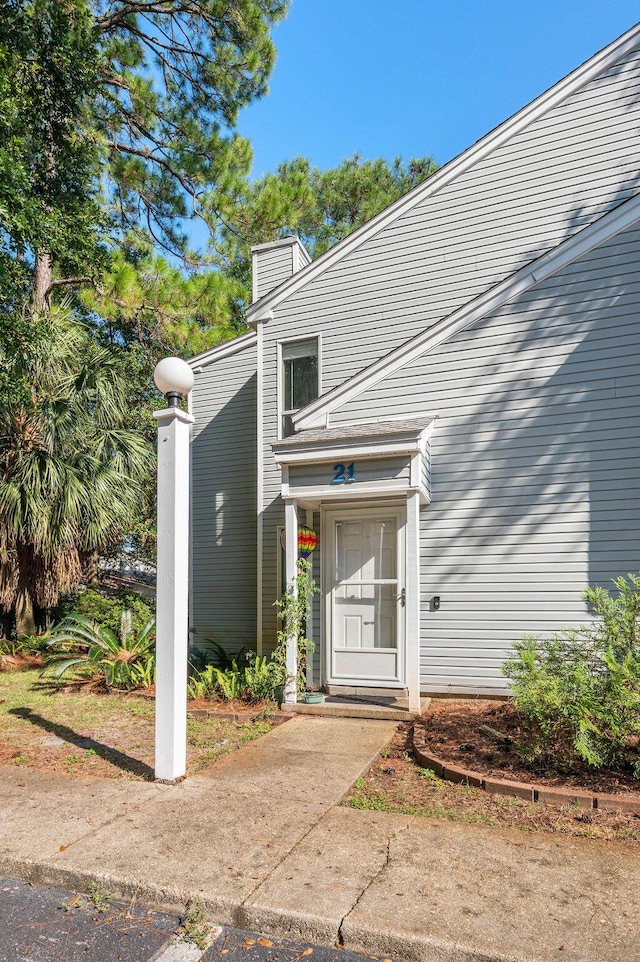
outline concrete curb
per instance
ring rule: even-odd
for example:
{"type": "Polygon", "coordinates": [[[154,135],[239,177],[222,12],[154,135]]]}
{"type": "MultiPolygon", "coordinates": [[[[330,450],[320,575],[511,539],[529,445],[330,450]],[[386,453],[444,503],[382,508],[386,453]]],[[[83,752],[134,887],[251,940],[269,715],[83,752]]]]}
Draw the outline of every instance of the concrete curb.
{"type": "Polygon", "coordinates": [[[608,794],[574,791],[569,787],[558,789],[533,783],[513,781],[491,777],[479,772],[463,768],[434,754],[428,745],[425,726],[416,724],[413,731],[412,744],[414,755],[421,766],[431,770],[444,779],[455,783],[473,786],[493,794],[519,797],[530,802],[563,805],[573,805],[584,809],[625,812],[640,815],[640,795],[632,794],[608,794]]]}
{"type": "Polygon", "coordinates": [[[204,910],[212,923],[333,947],[367,955],[374,953],[381,954],[380,945],[384,945],[384,956],[407,962],[514,962],[513,956],[479,951],[467,946],[428,937],[418,937],[350,923],[348,915],[337,927],[334,921],[310,913],[263,908],[242,902],[212,898],[201,893],[144,883],[139,884],[125,883],[109,873],[82,872],[55,867],[43,862],[14,859],[0,856],[0,875],[35,885],[44,885],[89,895],[92,885],[98,884],[103,891],[120,900],[130,900],[163,911],[180,914],[188,901],[197,895],[204,910]]]}

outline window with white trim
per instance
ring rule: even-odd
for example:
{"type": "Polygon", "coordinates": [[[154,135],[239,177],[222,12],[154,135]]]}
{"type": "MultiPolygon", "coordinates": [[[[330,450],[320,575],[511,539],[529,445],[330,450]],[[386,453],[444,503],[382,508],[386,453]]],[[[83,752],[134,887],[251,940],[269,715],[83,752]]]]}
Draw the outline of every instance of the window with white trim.
{"type": "Polygon", "coordinates": [[[318,339],[314,337],[298,341],[285,342],[281,344],[281,380],[280,401],[281,405],[280,422],[281,437],[288,437],[294,433],[292,416],[319,396],[319,364],[318,339]]]}

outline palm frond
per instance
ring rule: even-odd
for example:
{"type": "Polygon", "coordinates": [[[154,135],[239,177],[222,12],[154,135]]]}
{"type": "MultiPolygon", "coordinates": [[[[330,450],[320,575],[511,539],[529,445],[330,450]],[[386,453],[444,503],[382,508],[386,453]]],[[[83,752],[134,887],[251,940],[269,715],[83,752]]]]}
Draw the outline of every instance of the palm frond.
{"type": "Polygon", "coordinates": [[[33,398],[0,411],[0,602],[6,610],[14,605],[19,584],[28,584],[30,595],[46,608],[56,603],[58,591],[72,589],[81,577],[80,551],[99,551],[113,537],[127,529],[141,496],[141,489],[153,465],[153,451],[141,435],[127,428],[126,389],[125,373],[113,353],[97,343],[88,327],[72,315],[68,305],[54,307],[49,318],[43,319],[47,334],[44,344],[20,360],[24,375],[33,383],[33,398]]]}

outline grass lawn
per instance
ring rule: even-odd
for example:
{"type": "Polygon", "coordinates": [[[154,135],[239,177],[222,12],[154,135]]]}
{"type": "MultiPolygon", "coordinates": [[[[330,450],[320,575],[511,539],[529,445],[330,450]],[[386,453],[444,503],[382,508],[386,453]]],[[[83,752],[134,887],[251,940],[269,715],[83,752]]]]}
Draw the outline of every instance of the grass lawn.
{"type": "MultiPolygon", "coordinates": [[[[0,672],[0,763],[79,776],[152,780],[154,759],[154,700],[137,695],[113,695],[63,692],[61,687],[41,679],[38,671],[0,672]]],[[[199,720],[188,718],[188,773],[193,775],[204,771],[220,757],[270,730],[272,725],[267,722],[243,724],[212,718],[199,720]]]]}
{"type": "Polygon", "coordinates": [[[478,788],[454,784],[441,779],[432,772],[417,765],[409,750],[410,726],[403,723],[390,745],[373,763],[368,771],[354,783],[343,804],[357,808],[505,827],[517,828],[529,832],[547,832],[617,841],[636,846],[640,843],[640,817],[630,813],[620,813],[594,810],[586,811],[573,806],[532,803],[515,797],[492,795],[478,788]]]}

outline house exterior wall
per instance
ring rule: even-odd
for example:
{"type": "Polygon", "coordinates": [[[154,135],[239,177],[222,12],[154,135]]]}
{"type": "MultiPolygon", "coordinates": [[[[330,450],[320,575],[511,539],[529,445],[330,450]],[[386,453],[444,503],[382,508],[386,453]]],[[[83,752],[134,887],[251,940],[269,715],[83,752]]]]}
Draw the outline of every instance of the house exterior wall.
{"type": "Polygon", "coordinates": [[[331,424],[398,413],[402,398],[402,413],[409,417],[426,409],[439,411],[431,442],[431,504],[421,510],[421,688],[427,692],[501,693],[507,690],[499,666],[512,643],[526,633],[549,633],[563,625],[583,623],[589,617],[579,594],[589,584],[608,584],[611,578],[640,568],[640,231],[636,225],[514,300],[332,414],[331,424]],[[431,613],[428,601],[434,594],[441,597],[441,610],[431,613]]]}
{"type": "Polygon", "coordinates": [[[255,283],[256,289],[256,296],[259,298],[275,288],[290,277],[298,268],[294,261],[294,248],[292,244],[279,244],[271,249],[259,251],[257,258],[255,283]]]}
{"type": "Polygon", "coordinates": [[[323,349],[323,390],[328,391],[378,357],[423,330],[629,197],[638,187],[637,155],[640,144],[640,67],[637,50],[482,160],[313,280],[276,307],[274,320],[265,326],[265,336],[299,336],[320,328],[326,333],[323,349]]]}
{"type": "MultiPolygon", "coordinates": [[[[637,227],[621,234],[331,414],[331,423],[439,412],[422,481],[431,487],[432,504],[421,509],[421,690],[477,694],[507,690],[500,669],[506,650],[525,632],[545,633],[588,617],[579,591],[640,566],[640,433],[637,317],[640,301],[637,227]],[[428,610],[432,595],[442,598],[439,611],[428,610]]],[[[262,640],[267,653],[276,641],[280,526],[284,525],[281,479],[270,445],[278,439],[278,341],[319,336],[323,394],[337,386],[629,199],[640,187],[640,53],[636,48],[404,214],[277,304],[272,318],[261,325],[261,364],[254,345],[210,363],[197,375],[194,397],[193,597],[192,622],[196,647],[207,636],[234,650],[253,642],[256,633],[257,473],[262,484],[262,640]],[[261,398],[257,398],[258,368],[263,372],[261,398]]],[[[259,295],[280,285],[301,264],[296,247],[261,251],[257,279],[259,295]]],[[[319,680],[322,603],[314,599],[314,682],[319,680]]],[[[321,540],[313,557],[315,579],[321,577],[321,540]]],[[[319,513],[312,523],[322,539],[319,513]]]]}
{"type": "MultiPolygon", "coordinates": [[[[264,391],[262,409],[264,486],[263,639],[267,648],[275,641],[276,621],[272,603],[277,591],[277,528],[284,518],[280,490],[281,479],[270,446],[278,437],[277,400],[277,344],[280,339],[321,335],[322,391],[328,391],[546,251],[628,198],[638,187],[637,160],[640,144],[640,53],[636,49],[544,115],[536,119],[483,160],[404,215],[279,304],[272,319],[263,325],[264,391]]],[[[396,413],[414,388],[401,379],[399,393],[388,392],[396,413]]],[[[499,656],[495,654],[489,674],[495,678],[499,656]]],[[[356,407],[343,411],[344,419],[354,419],[356,407]]],[[[439,425],[435,437],[442,437],[439,425]]]]}
{"type": "Polygon", "coordinates": [[[191,611],[192,645],[197,650],[206,650],[208,639],[212,639],[229,651],[236,652],[245,647],[255,647],[256,629],[256,555],[257,551],[256,496],[257,455],[256,448],[257,387],[255,338],[249,345],[196,369],[192,405],[195,421],[192,438],[192,599],[191,611]]]}

